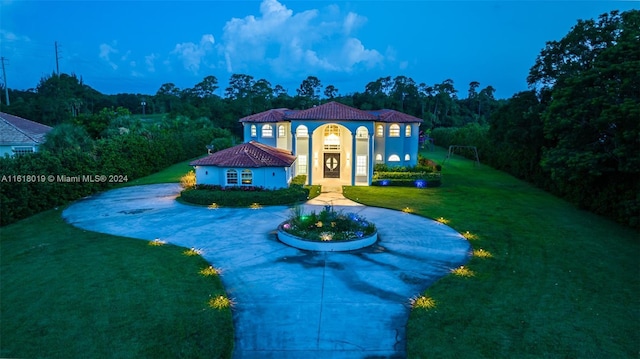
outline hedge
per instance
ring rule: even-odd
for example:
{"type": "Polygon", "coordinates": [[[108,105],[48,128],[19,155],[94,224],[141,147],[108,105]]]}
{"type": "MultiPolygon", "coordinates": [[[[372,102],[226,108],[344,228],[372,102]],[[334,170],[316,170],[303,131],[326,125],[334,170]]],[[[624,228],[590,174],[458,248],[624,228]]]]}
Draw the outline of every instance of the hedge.
{"type": "Polygon", "coordinates": [[[6,225],[40,212],[69,202],[108,188],[119,183],[108,181],[110,174],[125,177],[129,181],[151,174],[178,162],[203,154],[205,146],[218,136],[225,133],[216,127],[178,132],[171,132],[160,130],[127,134],[97,140],[92,151],[65,150],[57,154],[45,151],[12,158],[0,156],[0,173],[2,181],[0,188],[0,225],[6,225]],[[104,175],[108,177],[106,182],[90,182],[86,181],[68,182],[58,180],[59,176],[91,176],[104,175]]]}
{"type": "Polygon", "coordinates": [[[204,205],[210,205],[215,204],[219,206],[230,207],[248,207],[255,204],[264,205],[287,205],[309,200],[309,188],[296,185],[284,189],[270,190],[259,187],[244,186],[236,187],[226,187],[206,185],[198,185],[196,188],[186,189],[181,192],[180,200],[193,204],[204,205]]]}

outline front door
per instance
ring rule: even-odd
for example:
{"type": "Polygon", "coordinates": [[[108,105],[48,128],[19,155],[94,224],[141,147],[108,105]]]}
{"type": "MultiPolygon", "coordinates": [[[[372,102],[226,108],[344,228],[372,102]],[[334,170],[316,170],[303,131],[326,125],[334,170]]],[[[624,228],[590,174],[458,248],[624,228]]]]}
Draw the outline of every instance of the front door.
{"type": "Polygon", "coordinates": [[[340,153],[324,153],[324,178],[340,178],[340,153]]]}

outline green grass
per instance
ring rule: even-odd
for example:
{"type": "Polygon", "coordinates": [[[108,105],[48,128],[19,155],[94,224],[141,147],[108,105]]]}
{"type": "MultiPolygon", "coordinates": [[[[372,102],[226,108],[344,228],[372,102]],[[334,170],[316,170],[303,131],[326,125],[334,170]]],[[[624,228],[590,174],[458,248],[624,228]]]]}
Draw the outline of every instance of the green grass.
{"type": "MultiPolygon", "coordinates": [[[[369,205],[398,209],[409,207],[417,214],[436,219],[441,217],[449,221],[448,225],[462,233],[469,231],[471,245],[477,254],[465,266],[473,275],[451,275],[442,279],[423,294],[435,301],[435,307],[429,309],[417,308],[412,311],[407,328],[408,358],[637,358],[640,354],[640,242],[638,233],[601,217],[577,209],[566,202],[503,173],[456,156],[443,166],[442,187],[427,189],[364,187],[350,187],[344,192],[347,197],[369,205]]],[[[439,162],[447,155],[442,148],[422,154],[439,162]]]]}
{"type": "Polygon", "coordinates": [[[161,171],[154,174],[124,183],[121,187],[126,187],[131,186],[152,184],[165,183],[176,183],[180,182],[180,178],[193,169],[194,168],[188,164],[192,161],[200,157],[192,159],[175,164],[161,171]]]}
{"type": "MultiPolygon", "coordinates": [[[[0,357],[53,358],[230,358],[233,346],[233,327],[230,307],[212,308],[210,301],[226,296],[218,275],[204,275],[199,273],[210,266],[199,256],[186,256],[183,248],[168,245],[152,246],[145,241],[107,235],[81,230],[66,223],[61,219],[60,210],[50,210],[5,227],[0,228],[0,357]]],[[[182,170],[173,167],[153,177],[157,180],[144,179],[143,183],[154,183],[173,176],[182,170]]]]}

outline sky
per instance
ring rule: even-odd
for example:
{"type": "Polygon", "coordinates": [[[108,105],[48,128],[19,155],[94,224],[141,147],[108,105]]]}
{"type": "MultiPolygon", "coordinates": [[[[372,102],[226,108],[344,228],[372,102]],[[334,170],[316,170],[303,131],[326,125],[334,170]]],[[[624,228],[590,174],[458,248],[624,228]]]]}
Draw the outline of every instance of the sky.
{"type": "Polygon", "coordinates": [[[324,86],[334,85],[341,95],[364,91],[366,84],[382,77],[407,76],[419,83],[431,85],[452,79],[460,97],[465,97],[471,81],[478,81],[481,88],[491,85],[496,89],[496,98],[508,98],[518,92],[527,90],[526,76],[547,41],[561,40],[580,19],[590,19],[612,10],[640,9],[639,1],[421,1],[311,1],[289,0],[235,1],[204,0],[196,1],[93,1],[0,0],[0,56],[4,58],[8,88],[24,90],[35,88],[40,80],[56,71],[56,42],[58,47],[58,66],[61,73],[76,74],[84,83],[105,94],[130,93],[155,94],[163,83],[172,83],[181,89],[193,87],[211,74],[218,79],[220,88],[216,93],[222,96],[232,74],[245,74],[269,81],[273,87],[280,84],[293,96],[306,76],[317,76],[324,86]]]}

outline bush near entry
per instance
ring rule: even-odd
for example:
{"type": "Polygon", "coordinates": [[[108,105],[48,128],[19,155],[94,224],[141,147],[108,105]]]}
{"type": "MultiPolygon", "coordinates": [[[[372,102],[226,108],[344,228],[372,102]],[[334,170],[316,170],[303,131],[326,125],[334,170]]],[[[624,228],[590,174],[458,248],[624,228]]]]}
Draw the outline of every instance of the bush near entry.
{"type": "Polygon", "coordinates": [[[181,194],[180,199],[186,202],[201,205],[210,205],[214,203],[219,206],[234,207],[247,207],[256,203],[262,205],[286,205],[295,203],[305,201],[309,198],[310,189],[299,185],[293,185],[288,188],[273,190],[266,189],[261,187],[251,186],[225,187],[214,185],[198,185],[194,188],[190,189],[185,189],[181,194]]]}

